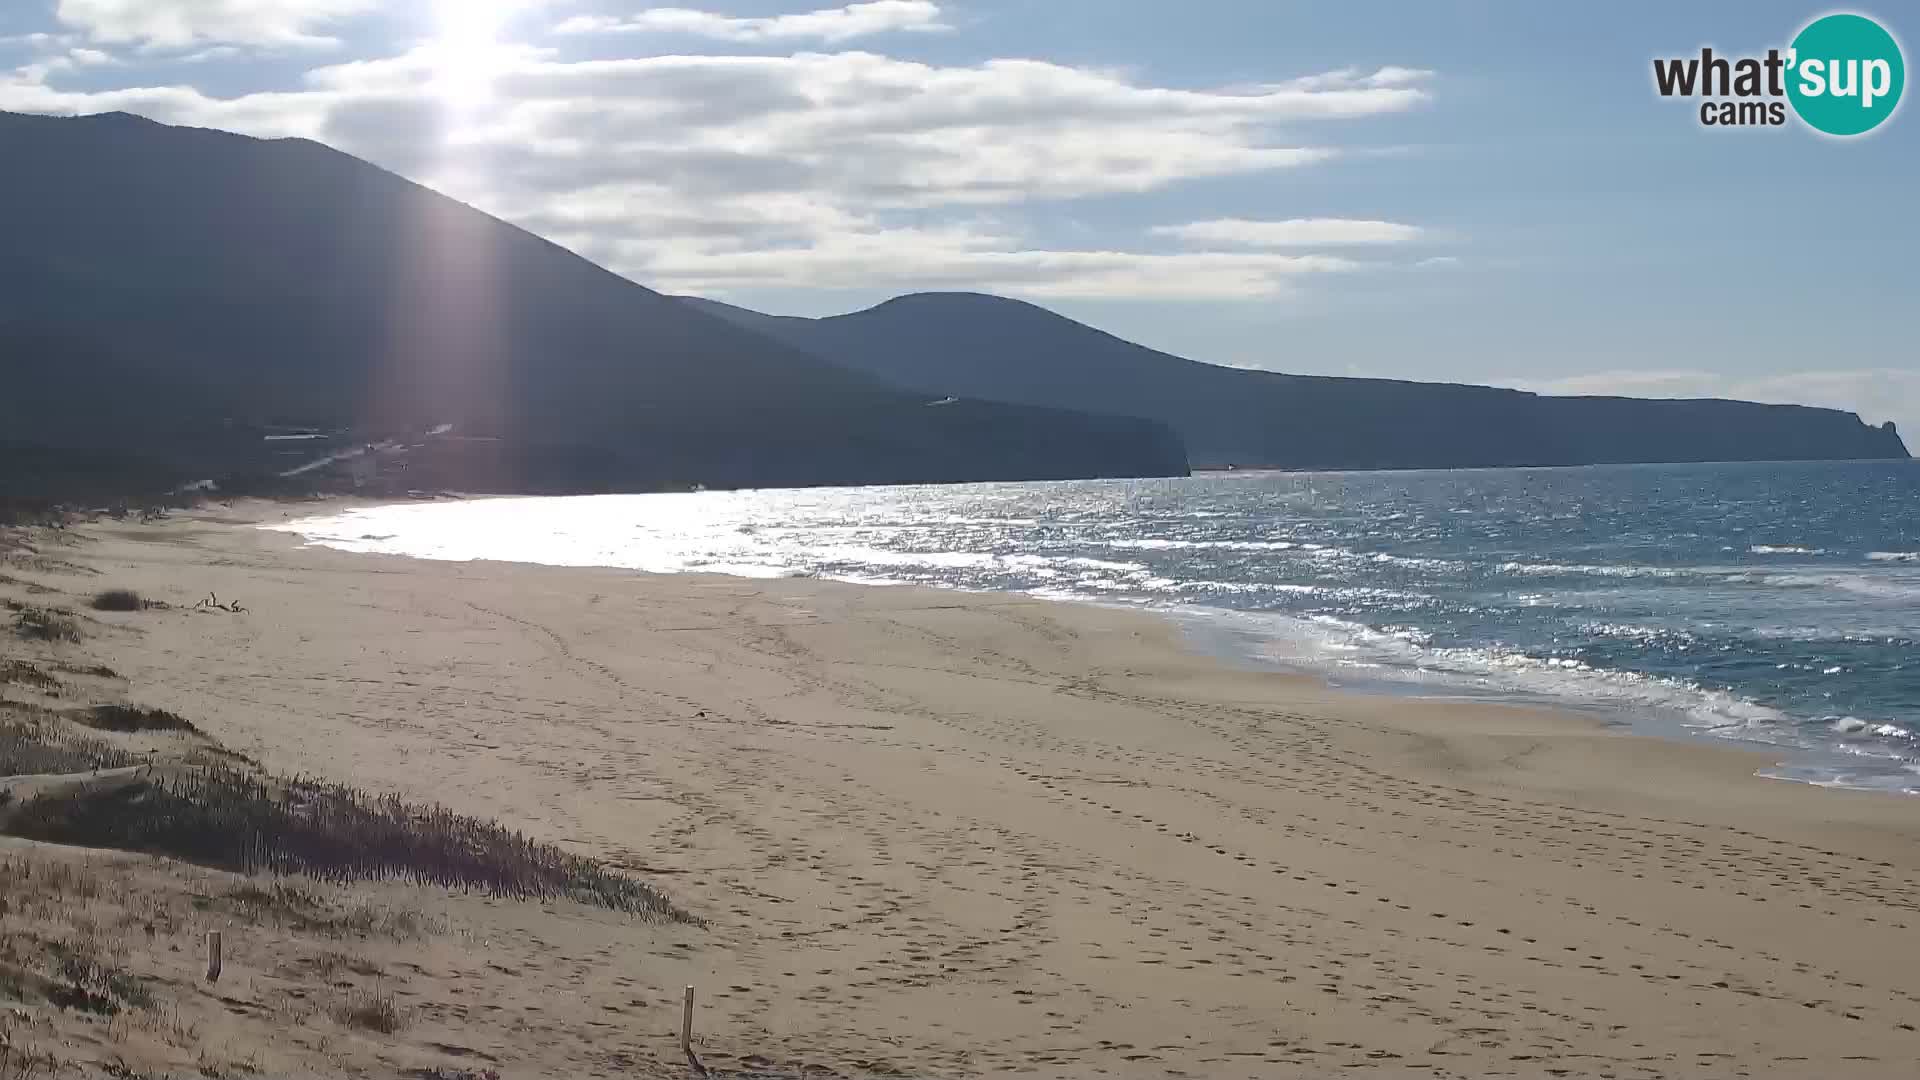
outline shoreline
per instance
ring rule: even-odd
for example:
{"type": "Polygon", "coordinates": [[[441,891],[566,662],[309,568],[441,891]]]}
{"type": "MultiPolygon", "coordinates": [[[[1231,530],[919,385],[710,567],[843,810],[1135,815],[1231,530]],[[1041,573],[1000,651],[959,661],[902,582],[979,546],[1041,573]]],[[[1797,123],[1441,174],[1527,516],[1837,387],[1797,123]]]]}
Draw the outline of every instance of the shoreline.
{"type": "MultiPolygon", "coordinates": [[[[1920,1063],[1920,980],[1902,958],[1920,919],[1920,815],[1908,801],[1756,778],[1760,752],[1627,735],[1597,719],[1521,706],[1369,696],[1205,655],[1162,615],[1002,594],[503,563],[460,563],[330,551],[251,524],[312,508],[246,504],[151,525],[90,524],[63,555],[99,573],[41,579],[70,593],[129,586],[176,607],[106,620],[100,644],[142,704],[173,709],[268,767],[433,799],[654,879],[710,925],[702,932],[614,937],[539,906],[512,917],[563,949],[515,961],[551,990],[519,1003],[584,1032],[594,1013],[565,987],[634,981],[638,1000],[671,1003],[682,981],[702,986],[701,1046],[712,1062],[811,1062],[844,1076],[1106,1075],[1315,1076],[1359,1066],[1426,1075],[1730,1075],[1740,1069],[1876,1078],[1920,1063]],[[210,591],[245,602],[244,615],[197,615],[182,609],[210,591]]],[[[535,1052],[501,1030],[466,1035],[507,1069],[535,1052]]],[[[657,1003],[638,1022],[657,1049],[678,1021],[657,1003]]],[[[606,1068],[584,1056],[563,1063],[582,1074],[606,1068]]]]}
{"type": "MultiPolygon", "coordinates": [[[[1920,797],[1920,793],[1827,779],[1824,774],[1786,775],[1815,763],[1836,770],[1843,758],[1835,753],[1723,734],[1673,716],[1662,720],[1623,714],[1628,706],[1596,702],[1556,701],[1545,695],[1503,689],[1432,691],[1384,676],[1340,681],[1330,672],[1208,642],[1205,638],[1237,639],[1256,635],[1218,622],[1219,618],[1241,619],[1262,613],[1200,605],[1183,608],[1128,603],[1034,591],[997,590],[830,576],[796,576],[794,580],[818,580],[858,588],[917,589],[984,597],[1009,597],[1145,616],[1175,627],[1185,647],[1199,658],[1275,677],[1305,679],[1331,693],[1432,704],[1511,709],[1544,713],[1575,724],[1591,724],[1638,738],[1729,752],[1750,761],[1755,779],[1816,788],[1904,798],[1920,797]]],[[[784,577],[720,572],[704,575],[688,571],[652,571],[611,564],[560,564],[489,559],[462,560],[363,552],[311,539],[285,525],[260,524],[254,527],[292,537],[298,549],[311,547],[340,553],[491,565],[584,569],[649,576],[710,576],[750,582],[778,581],[784,577]]],[[[453,495],[450,499],[405,500],[371,499],[326,499],[318,512],[303,517],[323,518],[351,511],[448,501],[486,501],[522,497],[453,495]]]]}
{"type": "MultiPolygon", "coordinates": [[[[1676,709],[1660,719],[1631,715],[1632,706],[1594,701],[1554,700],[1547,695],[1498,688],[1479,692],[1467,687],[1450,693],[1425,689],[1416,682],[1385,677],[1340,681],[1308,666],[1207,647],[1204,643],[1194,646],[1202,654],[1254,670],[1312,679],[1334,693],[1405,701],[1541,711],[1574,723],[1589,723],[1630,737],[1739,754],[1756,766],[1751,775],[1757,780],[1898,799],[1920,798],[1920,788],[1893,789],[1883,785],[1834,779],[1848,759],[1840,753],[1722,733],[1712,727],[1688,723],[1676,709]]],[[[1203,609],[1190,620],[1202,624],[1215,612],[1240,615],[1232,609],[1203,609]]],[[[1144,608],[1144,612],[1161,614],[1178,623],[1190,621],[1180,613],[1144,608]]],[[[1098,601],[1061,600],[1067,603],[1085,603],[1101,607],[1098,601]]],[[[1188,630],[1186,636],[1195,637],[1207,630],[1188,630]]],[[[1239,636],[1235,630],[1216,630],[1227,636],[1239,636]]]]}

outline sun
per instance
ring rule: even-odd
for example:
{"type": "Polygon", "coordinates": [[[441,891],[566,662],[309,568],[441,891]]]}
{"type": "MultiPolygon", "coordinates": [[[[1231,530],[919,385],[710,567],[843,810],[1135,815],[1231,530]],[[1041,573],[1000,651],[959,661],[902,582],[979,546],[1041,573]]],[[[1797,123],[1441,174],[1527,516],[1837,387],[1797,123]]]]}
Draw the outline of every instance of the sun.
{"type": "Polygon", "coordinates": [[[432,82],[436,92],[451,106],[471,107],[485,104],[491,98],[493,83],[503,66],[507,48],[502,39],[507,21],[517,8],[524,6],[526,0],[433,0],[434,33],[427,47],[433,67],[432,82]]]}

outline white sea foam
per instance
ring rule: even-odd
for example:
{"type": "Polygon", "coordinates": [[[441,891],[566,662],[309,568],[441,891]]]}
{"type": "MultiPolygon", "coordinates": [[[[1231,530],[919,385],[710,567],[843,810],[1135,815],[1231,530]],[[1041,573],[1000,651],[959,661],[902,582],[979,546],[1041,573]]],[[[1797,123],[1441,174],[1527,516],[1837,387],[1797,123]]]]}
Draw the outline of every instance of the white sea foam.
{"type": "Polygon", "coordinates": [[[1796,545],[1771,545],[1761,544],[1750,546],[1748,550],[1751,554],[1762,555],[1823,555],[1828,553],[1825,548],[1813,548],[1796,545]]]}
{"type": "Polygon", "coordinates": [[[1429,633],[1410,627],[1378,627],[1321,613],[1302,617],[1272,613],[1190,613],[1184,615],[1188,621],[1222,622],[1236,631],[1254,657],[1340,680],[1358,671],[1366,683],[1407,688],[1427,693],[1512,697],[1569,707],[1603,709],[1609,714],[1653,724],[1664,722],[1718,735],[1774,742],[1790,742],[1794,724],[1783,712],[1734,695],[1675,679],[1594,666],[1574,658],[1535,655],[1514,649],[1432,647],[1429,633]]]}
{"type": "Polygon", "coordinates": [[[1469,565],[1459,560],[1399,555],[1389,553],[1375,553],[1363,557],[1369,562],[1451,574],[1463,573],[1470,570],[1469,565]]]}
{"type": "Polygon", "coordinates": [[[1783,574],[1769,575],[1766,584],[1792,588],[1833,590],[1878,600],[1911,601],[1920,600],[1920,580],[1911,575],[1904,577],[1888,577],[1863,573],[1832,573],[1828,574],[1783,574]]]}
{"type": "Polygon", "coordinates": [[[1871,561],[1882,562],[1920,562],[1920,552],[1894,552],[1874,551],[1867,554],[1866,558],[1871,561]]]}
{"type": "Polygon", "coordinates": [[[1633,640],[1651,644],[1677,645],[1682,648],[1687,648],[1700,640],[1695,634],[1671,627],[1648,626],[1631,623],[1597,622],[1582,623],[1582,632],[1595,636],[1633,640]]]}
{"type": "Polygon", "coordinates": [[[1313,598],[1334,602],[1386,601],[1418,606],[1436,602],[1437,598],[1427,594],[1367,586],[1278,582],[1235,582],[1201,579],[1176,580],[1164,578],[1150,579],[1165,583],[1162,587],[1165,591],[1182,594],[1213,593],[1252,595],[1263,593],[1313,598]]]}
{"type": "Polygon", "coordinates": [[[1634,565],[1606,565],[1526,562],[1510,561],[1499,564],[1496,568],[1498,572],[1518,576],[1589,576],[1623,578],[1671,578],[1695,576],[1705,572],[1705,568],[1658,567],[1634,565]]]}
{"type": "Polygon", "coordinates": [[[1024,555],[1003,555],[997,557],[1007,565],[1016,566],[1039,566],[1068,567],[1134,573],[1147,571],[1147,567],[1137,563],[1119,562],[1083,557],[1067,557],[1024,555]]]}
{"type": "Polygon", "coordinates": [[[1281,551],[1303,549],[1303,545],[1290,541],[1243,541],[1168,539],[1145,538],[1141,539],[1113,539],[1102,542],[1109,547],[1139,550],[1219,550],[1248,552],[1281,551]]]}

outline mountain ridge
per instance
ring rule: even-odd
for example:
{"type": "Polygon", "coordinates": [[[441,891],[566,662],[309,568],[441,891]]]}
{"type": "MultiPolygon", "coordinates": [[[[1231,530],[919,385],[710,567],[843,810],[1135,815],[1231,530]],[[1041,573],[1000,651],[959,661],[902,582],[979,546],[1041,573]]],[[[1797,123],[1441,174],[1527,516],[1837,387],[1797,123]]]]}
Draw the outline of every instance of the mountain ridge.
{"type": "Polygon", "coordinates": [[[1876,428],[1841,410],[1712,399],[1650,399],[1615,396],[1559,396],[1470,384],[1305,375],[1213,365],[1142,346],[1031,303],[979,293],[912,293],[855,312],[819,318],[775,316],[704,298],[681,297],[681,301],[801,348],[924,392],[969,394],[1031,404],[1075,400],[1081,408],[1158,420],[1184,435],[1195,465],[1300,468],[1433,468],[1801,459],[1904,458],[1910,455],[1891,422],[1876,428]]]}
{"type": "Polygon", "coordinates": [[[442,426],[500,440],[452,480],[475,490],[642,490],[679,486],[785,486],[1186,474],[1184,447],[1164,426],[1065,408],[968,400],[934,411],[924,397],[668,299],[539,236],[320,143],[170,126],[124,114],[60,117],[0,114],[0,235],[0,361],[13,391],[0,399],[0,422],[15,440],[48,446],[136,448],[175,458],[182,469],[205,468],[211,428],[301,425],[383,436],[442,426]]]}

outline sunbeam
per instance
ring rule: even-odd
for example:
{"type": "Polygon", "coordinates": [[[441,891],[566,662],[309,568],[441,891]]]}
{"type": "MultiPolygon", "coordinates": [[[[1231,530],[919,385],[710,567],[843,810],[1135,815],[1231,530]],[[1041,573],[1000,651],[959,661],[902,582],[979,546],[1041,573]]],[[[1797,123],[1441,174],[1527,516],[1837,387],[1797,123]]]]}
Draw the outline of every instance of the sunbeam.
{"type": "Polygon", "coordinates": [[[469,110],[485,105],[492,98],[493,84],[510,49],[501,41],[508,19],[525,4],[525,0],[433,0],[435,34],[427,47],[434,66],[432,85],[443,101],[456,111],[469,110]]]}

